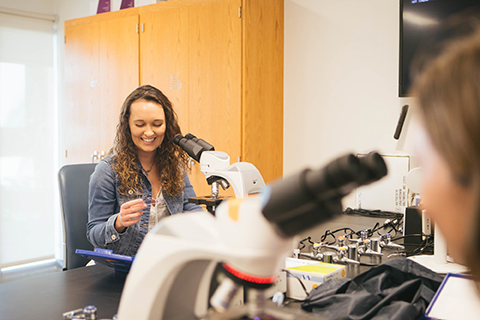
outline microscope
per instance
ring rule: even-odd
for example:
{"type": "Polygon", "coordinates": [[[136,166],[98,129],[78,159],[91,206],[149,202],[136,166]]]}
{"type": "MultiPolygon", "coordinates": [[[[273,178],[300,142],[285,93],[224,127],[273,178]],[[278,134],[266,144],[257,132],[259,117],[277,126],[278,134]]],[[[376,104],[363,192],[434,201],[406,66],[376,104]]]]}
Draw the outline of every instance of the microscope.
{"type": "Polygon", "coordinates": [[[197,197],[188,200],[197,204],[205,204],[208,210],[214,215],[216,206],[224,199],[219,196],[220,186],[224,191],[232,185],[236,198],[242,198],[248,195],[259,193],[265,185],[264,181],[259,171],[253,164],[245,162],[238,162],[230,165],[230,158],[227,153],[219,151],[215,151],[214,147],[206,141],[198,138],[189,132],[184,136],[177,134],[174,138],[174,142],[181,147],[191,158],[200,163],[200,170],[205,176],[208,184],[211,185],[211,197],[197,197]]]}
{"type": "Polygon", "coordinates": [[[118,315],[118,320],[189,319],[308,319],[313,316],[295,308],[281,308],[270,305],[265,297],[265,290],[274,283],[284,264],[285,259],[297,245],[296,235],[332,218],[342,212],[342,198],[359,186],[374,182],[387,174],[387,168],[379,153],[372,153],[365,157],[359,158],[351,154],[338,158],[319,170],[305,169],[299,173],[273,183],[263,188],[260,194],[243,198],[235,198],[223,201],[218,207],[215,216],[203,211],[176,215],[161,221],[145,238],[134,261],[122,294],[118,315]],[[237,290],[243,286],[246,290],[246,303],[242,306],[230,306],[231,302],[237,290]],[[211,287],[212,275],[220,268],[224,276],[214,293],[211,287]]]}

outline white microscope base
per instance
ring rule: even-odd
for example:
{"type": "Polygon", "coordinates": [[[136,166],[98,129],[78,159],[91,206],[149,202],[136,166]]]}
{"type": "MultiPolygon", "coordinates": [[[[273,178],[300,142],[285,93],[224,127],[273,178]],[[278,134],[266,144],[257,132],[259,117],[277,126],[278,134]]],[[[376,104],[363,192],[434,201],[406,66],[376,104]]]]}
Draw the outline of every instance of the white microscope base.
{"type": "Polygon", "coordinates": [[[458,264],[445,261],[439,261],[439,259],[433,255],[421,255],[417,256],[412,256],[407,258],[412,260],[435,272],[442,274],[453,273],[467,273],[468,269],[464,266],[458,264]]]}

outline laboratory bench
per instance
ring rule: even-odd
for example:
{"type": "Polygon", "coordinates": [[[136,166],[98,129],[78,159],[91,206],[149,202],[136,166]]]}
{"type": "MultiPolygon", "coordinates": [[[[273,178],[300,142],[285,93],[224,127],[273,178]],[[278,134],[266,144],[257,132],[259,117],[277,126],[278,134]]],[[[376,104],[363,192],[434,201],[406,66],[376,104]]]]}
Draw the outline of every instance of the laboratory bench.
{"type": "MultiPolygon", "coordinates": [[[[15,320],[46,319],[50,320],[63,319],[63,313],[82,308],[89,305],[97,306],[97,319],[112,319],[117,312],[126,278],[126,273],[116,272],[112,268],[100,264],[78,268],[11,282],[0,284],[0,320],[15,320]]],[[[299,314],[294,319],[323,319],[311,314],[305,314],[300,311],[300,303],[292,302],[289,306],[291,315],[299,314]]]]}
{"type": "MultiPolygon", "coordinates": [[[[126,278],[126,273],[116,272],[112,268],[99,264],[91,266],[78,268],[0,284],[0,316],[1,320],[58,319],[63,319],[62,315],[66,312],[82,308],[89,305],[97,306],[97,319],[112,319],[117,312],[126,278]]],[[[301,312],[300,303],[289,298],[288,309],[293,313],[301,312]]],[[[310,313],[307,315],[302,313],[302,319],[323,319],[310,313]]],[[[352,276],[370,268],[367,266],[362,266],[353,272],[352,276]]],[[[353,271],[348,269],[347,274],[353,271]]]]}
{"type": "Polygon", "coordinates": [[[0,316],[1,320],[58,319],[63,319],[63,313],[90,305],[94,305],[98,308],[97,319],[111,319],[117,312],[126,277],[126,273],[116,273],[112,268],[101,265],[94,266],[83,267],[36,277],[0,284],[0,316]]]}

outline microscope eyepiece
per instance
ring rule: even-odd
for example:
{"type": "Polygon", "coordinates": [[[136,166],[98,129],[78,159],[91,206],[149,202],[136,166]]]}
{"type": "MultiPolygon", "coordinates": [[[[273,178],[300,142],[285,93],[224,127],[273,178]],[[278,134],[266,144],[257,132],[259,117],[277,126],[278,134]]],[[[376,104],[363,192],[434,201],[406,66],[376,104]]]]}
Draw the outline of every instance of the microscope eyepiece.
{"type": "Polygon", "coordinates": [[[198,162],[200,161],[200,157],[202,153],[202,152],[206,150],[200,145],[194,141],[186,138],[181,135],[182,134],[177,134],[174,138],[174,143],[178,145],[191,157],[198,162]]]}
{"type": "Polygon", "coordinates": [[[367,184],[375,181],[385,176],[388,172],[387,167],[381,155],[375,152],[371,152],[365,156],[358,158],[362,166],[365,170],[366,174],[366,179],[362,184],[367,184]]]}
{"type": "Polygon", "coordinates": [[[371,153],[364,157],[357,157],[351,154],[338,158],[319,170],[306,169],[298,174],[291,176],[267,186],[264,191],[264,206],[262,211],[267,220],[274,224],[278,233],[286,237],[293,236],[331,218],[342,211],[342,198],[358,187],[378,180],[387,174],[387,168],[383,159],[378,153],[371,153]]]}
{"type": "Polygon", "coordinates": [[[187,133],[185,136],[186,139],[192,140],[197,143],[204,148],[205,151],[213,151],[215,150],[213,145],[202,139],[197,138],[196,136],[190,133],[187,133]]]}
{"type": "Polygon", "coordinates": [[[182,138],[184,138],[181,134],[177,134],[177,136],[176,134],[173,140],[175,144],[180,145],[179,143],[182,138]]]}

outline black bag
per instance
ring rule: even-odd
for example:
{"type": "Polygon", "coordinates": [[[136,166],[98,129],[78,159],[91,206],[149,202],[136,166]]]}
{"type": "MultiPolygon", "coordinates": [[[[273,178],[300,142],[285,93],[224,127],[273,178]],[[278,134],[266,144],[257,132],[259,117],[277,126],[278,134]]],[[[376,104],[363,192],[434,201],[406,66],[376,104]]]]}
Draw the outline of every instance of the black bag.
{"type": "Polygon", "coordinates": [[[312,290],[308,299],[302,305],[303,309],[314,313],[331,320],[364,320],[368,319],[381,320],[417,320],[423,316],[427,307],[441,283],[444,276],[434,272],[409,259],[397,258],[376,266],[352,279],[338,279],[330,280],[312,290]]]}

